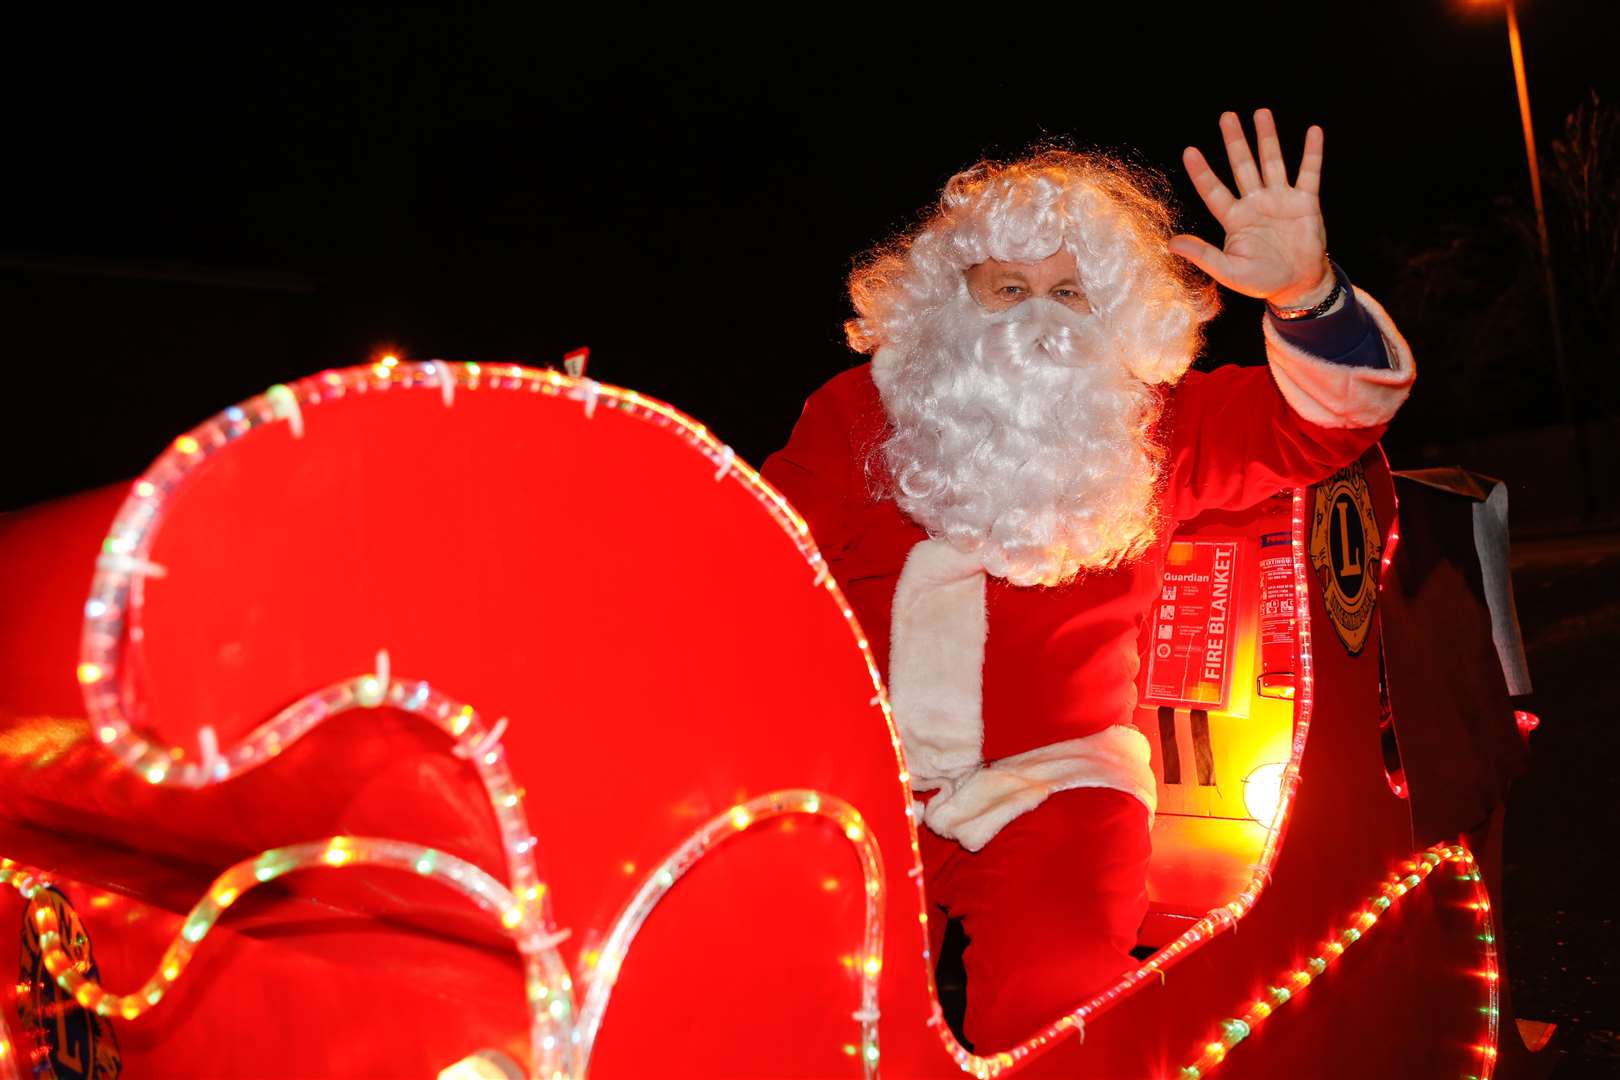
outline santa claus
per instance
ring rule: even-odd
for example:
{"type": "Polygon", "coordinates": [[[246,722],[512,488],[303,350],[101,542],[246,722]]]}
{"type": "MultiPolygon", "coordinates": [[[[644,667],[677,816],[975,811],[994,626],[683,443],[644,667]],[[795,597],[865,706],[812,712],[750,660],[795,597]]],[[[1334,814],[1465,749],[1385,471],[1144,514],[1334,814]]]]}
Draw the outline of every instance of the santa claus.
{"type": "Polygon", "coordinates": [[[1159,180],[1108,156],[1050,150],[1009,164],[983,163],[951,178],[933,215],[862,262],[849,283],[857,316],[846,325],[851,346],[873,359],[834,378],[810,398],[787,446],[768,460],[763,472],[803,513],[885,671],[919,807],[928,899],[965,924],[968,1001],[964,1032],[980,1053],[1015,1045],[1126,970],[1142,918],[1155,788],[1146,739],[1132,726],[1140,626],[1160,588],[1162,560],[1174,526],[1207,510],[1245,508],[1288,486],[1313,483],[1360,456],[1380,435],[1413,384],[1414,361],[1387,314],[1328,260],[1318,198],[1324,133],[1310,127],[1297,177],[1290,184],[1271,114],[1255,113],[1259,165],[1235,113],[1219,121],[1238,191],[1233,195],[1194,147],[1183,158],[1198,192],[1226,233],[1222,249],[1174,230],[1159,180]],[[1263,301],[1267,366],[1188,371],[1218,300],[1211,280],[1263,301]]]}

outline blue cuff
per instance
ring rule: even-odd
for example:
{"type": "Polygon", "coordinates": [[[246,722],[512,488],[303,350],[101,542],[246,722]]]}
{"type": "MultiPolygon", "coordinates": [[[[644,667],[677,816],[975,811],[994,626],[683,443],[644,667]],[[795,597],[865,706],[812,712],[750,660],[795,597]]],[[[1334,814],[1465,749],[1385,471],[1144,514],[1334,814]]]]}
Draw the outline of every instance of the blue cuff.
{"type": "Polygon", "coordinates": [[[1345,303],[1336,311],[1319,317],[1289,320],[1278,319],[1268,311],[1266,317],[1277,332],[1292,345],[1328,362],[1349,366],[1388,369],[1389,362],[1381,334],[1357,299],[1343,270],[1337,263],[1330,263],[1335,274],[1346,295],[1345,303]]]}

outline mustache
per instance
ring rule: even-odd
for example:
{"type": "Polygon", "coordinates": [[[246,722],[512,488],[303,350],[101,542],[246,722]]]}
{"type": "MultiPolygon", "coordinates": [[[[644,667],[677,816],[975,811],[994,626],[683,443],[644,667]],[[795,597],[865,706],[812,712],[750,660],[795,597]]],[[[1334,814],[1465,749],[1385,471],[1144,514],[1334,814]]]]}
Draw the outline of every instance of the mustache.
{"type": "Polygon", "coordinates": [[[936,314],[927,336],[935,340],[923,342],[923,350],[952,352],[968,347],[982,356],[986,351],[1005,358],[1015,367],[1033,364],[1081,367],[1110,350],[1110,337],[1101,318],[1093,313],[1076,312],[1058,302],[1040,297],[1026,299],[1002,311],[987,311],[965,294],[936,314]]]}

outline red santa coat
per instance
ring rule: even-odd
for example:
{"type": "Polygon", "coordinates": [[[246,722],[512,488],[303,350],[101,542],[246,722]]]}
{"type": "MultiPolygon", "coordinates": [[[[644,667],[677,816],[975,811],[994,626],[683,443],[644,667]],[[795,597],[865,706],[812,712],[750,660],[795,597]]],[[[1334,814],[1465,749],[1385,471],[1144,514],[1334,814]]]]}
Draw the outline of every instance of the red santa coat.
{"type": "Polygon", "coordinates": [[[886,679],[915,789],[936,791],[923,818],[934,831],[976,851],[1013,818],[1067,787],[1106,787],[1129,792],[1154,811],[1154,785],[1146,739],[1129,723],[1136,703],[1139,630],[1160,587],[1163,559],[1174,525],[1210,509],[1243,509],[1286,487],[1313,483],[1359,457],[1382,433],[1416,376],[1410,351],[1382,307],[1356,290],[1384,338],[1390,369],[1338,366],[1301,351],[1266,324],[1268,365],[1189,373],[1167,392],[1157,437],[1167,449],[1161,536],[1150,552],[1118,570],[1087,573],[1063,587],[1021,587],[985,575],[978,561],[930,537],[887,496],[879,451],[888,423],[871,370],[893,360],[880,349],[872,363],[841,373],[810,397],[786,447],[766,460],[763,473],[809,521],[816,542],[859,619],[886,679]]]}

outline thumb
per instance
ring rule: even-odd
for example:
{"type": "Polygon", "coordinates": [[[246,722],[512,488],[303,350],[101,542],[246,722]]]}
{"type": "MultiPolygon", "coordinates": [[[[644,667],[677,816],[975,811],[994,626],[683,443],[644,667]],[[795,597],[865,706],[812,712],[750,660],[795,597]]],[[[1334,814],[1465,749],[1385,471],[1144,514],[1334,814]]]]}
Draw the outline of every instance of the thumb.
{"type": "Polygon", "coordinates": [[[1168,242],[1168,251],[1191,262],[1217,281],[1225,281],[1228,269],[1227,260],[1224,252],[1198,237],[1187,234],[1177,234],[1168,242]]]}

